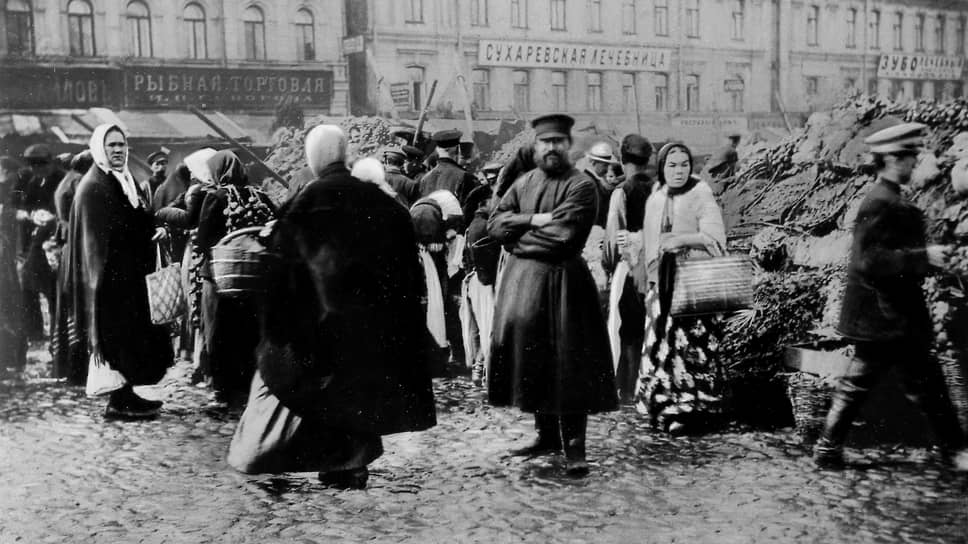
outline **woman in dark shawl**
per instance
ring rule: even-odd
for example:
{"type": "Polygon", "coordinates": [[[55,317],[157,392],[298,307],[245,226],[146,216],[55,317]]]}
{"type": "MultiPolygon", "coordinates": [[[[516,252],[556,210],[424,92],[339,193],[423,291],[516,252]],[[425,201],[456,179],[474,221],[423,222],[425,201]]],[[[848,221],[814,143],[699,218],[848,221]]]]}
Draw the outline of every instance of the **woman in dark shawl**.
{"type": "Polygon", "coordinates": [[[132,386],[154,384],[162,378],[173,360],[167,327],[153,325],[150,319],[145,276],[155,270],[156,255],[154,242],[164,237],[164,230],[155,228],[147,194],[133,178],[127,168],[128,149],[126,137],[118,125],[104,124],[97,127],[92,135],[90,146],[95,165],[87,172],[78,185],[70,215],[69,230],[70,257],[67,270],[71,305],[78,331],[86,331],[92,366],[107,365],[123,377],[123,385],[111,392],[105,415],[109,417],[153,417],[162,403],[144,399],[134,393],[132,386]]]}
{"type": "Polygon", "coordinates": [[[212,156],[207,163],[215,184],[206,187],[194,243],[201,257],[199,272],[202,282],[201,311],[201,328],[217,402],[231,403],[244,401],[255,367],[255,351],[259,338],[258,319],[254,300],[247,298],[226,298],[217,293],[211,267],[211,250],[226,234],[245,227],[264,225],[274,218],[274,206],[266,194],[249,183],[244,167],[238,157],[230,151],[222,150],[212,156]]]}
{"type": "Polygon", "coordinates": [[[24,301],[16,270],[17,245],[19,225],[16,206],[12,204],[13,186],[17,183],[19,166],[16,160],[6,156],[0,158],[0,313],[3,317],[0,321],[0,371],[5,367],[21,369],[26,365],[27,342],[23,327],[24,301]]]}

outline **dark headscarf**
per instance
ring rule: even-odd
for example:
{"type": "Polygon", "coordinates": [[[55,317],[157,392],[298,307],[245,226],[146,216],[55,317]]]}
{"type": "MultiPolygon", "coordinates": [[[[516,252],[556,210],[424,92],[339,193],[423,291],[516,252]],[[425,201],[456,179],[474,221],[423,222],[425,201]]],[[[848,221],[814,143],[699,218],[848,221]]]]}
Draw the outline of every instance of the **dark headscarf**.
{"type": "Polygon", "coordinates": [[[207,162],[215,183],[220,186],[230,185],[239,186],[243,186],[247,184],[248,180],[245,169],[240,159],[233,152],[226,150],[222,150],[213,155],[207,162]]]}
{"type": "Polygon", "coordinates": [[[677,188],[667,187],[667,192],[669,196],[674,196],[685,193],[691,190],[701,180],[693,175],[694,167],[694,157],[690,150],[685,144],[678,142],[671,142],[664,145],[660,150],[657,157],[657,168],[656,175],[658,182],[662,185],[667,185],[664,175],[664,168],[667,158],[671,151],[677,149],[682,151],[688,155],[690,162],[690,173],[689,178],[684,186],[677,188]]]}

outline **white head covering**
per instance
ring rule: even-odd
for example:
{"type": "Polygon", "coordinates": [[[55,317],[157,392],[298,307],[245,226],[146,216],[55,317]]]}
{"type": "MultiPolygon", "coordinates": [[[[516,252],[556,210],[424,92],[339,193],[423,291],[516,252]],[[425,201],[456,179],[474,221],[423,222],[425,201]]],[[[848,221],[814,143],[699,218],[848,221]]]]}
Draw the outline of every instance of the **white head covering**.
{"type": "Polygon", "coordinates": [[[105,147],[106,136],[113,130],[117,130],[127,140],[127,136],[119,125],[109,123],[105,123],[95,127],[90,140],[89,147],[95,165],[104,172],[113,176],[120,184],[125,195],[132,206],[136,208],[144,205],[140,196],[137,185],[127,166],[127,154],[125,158],[124,164],[120,170],[115,170],[111,165],[105,147]]]}
{"type": "Polygon", "coordinates": [[[429,194],[427,198],[431,199],[440,206],[444,220],[454,216],[462,216],[463,212],[459,201],[453,193],[447,190],[438,190],[429,194]]]}
{"type": "Polygon", "coordinates": [[[213,148],[202,148],[188,155],[183,161],[193,177],[203,183],[208,184],[214,184],[214,177],[207,163],[209,159],[217,153],[213,148]]]}
{"type": "Polygon", "coordinates": [[[392,197],[396,197],[396,193],[385,180],[385,171],[383,165],[377,159],[370,157],[366,157],[355,162],[351,171],[351,175],[362,181],[375,184],[388,195],[392,197]]]}
{"type": "Polygon", "coordinates": [[[347,139],[341,128],[336,125],[324,125],[315,126],[307,135],[305,143],[306,156],[308,165],[315,175],[319,175],[322,170],[329,165],[338,162],[345,162],[346,157],[347,139]]]}

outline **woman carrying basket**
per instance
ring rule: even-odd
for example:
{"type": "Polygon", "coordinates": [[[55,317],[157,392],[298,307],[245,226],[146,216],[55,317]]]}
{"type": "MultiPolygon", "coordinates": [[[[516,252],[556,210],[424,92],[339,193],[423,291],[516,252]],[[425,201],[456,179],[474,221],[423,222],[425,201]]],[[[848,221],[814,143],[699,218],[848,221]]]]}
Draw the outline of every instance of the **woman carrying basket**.
{"type": "Polygon", "coordinates": [[[657,177],[661,186],[647,199],[643,231],[647,282],[645,336],[642,365],[636,391],[636,409],[650,416],[653,423],[672,433],[688,432],[709,423],[721,414],[723,377],[718,358],[718,350],[722,332],[722,315],[671,316],[669,312],[672,290],[670,279],[678,259],[722,255],[726,240],[722,214],[709,186],[692,174],[693,162],[691,151],[682,143],[669,143],[659,151],[657,163],[657,177]]]}
{"type": "Polygon", "coordinates": [[[207,354],[216,402],[231,404],[233,400],[244,401],[255,367],[255,351],[259,338],[259,326],[255,301],[250,298],[227,298],[217,292],[211,268],[212,248],[227,234],[246,227],[263,225],[274,218],[275,209],[267,195],[257,188],[249,185],[245,170],[239,158],[232,151],[222,150],[212,156],[207,163],[215,183],[204,188],[205,194],[199,217],[198,228],[194,241],[196,251],[200,254],[199,275],[202,283],[201,308],[201,332],[207,354]]]}

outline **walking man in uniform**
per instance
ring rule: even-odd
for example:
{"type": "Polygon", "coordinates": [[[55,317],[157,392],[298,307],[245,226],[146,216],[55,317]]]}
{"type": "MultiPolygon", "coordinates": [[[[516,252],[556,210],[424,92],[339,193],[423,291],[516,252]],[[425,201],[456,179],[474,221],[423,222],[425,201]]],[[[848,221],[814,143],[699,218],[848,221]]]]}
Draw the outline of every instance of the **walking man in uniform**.
{"type": "Polygon", "coordinates": [[[402,149],[398,147],[392,147],[385,150],[383,155],[386,181],[395,192],[401,197],[408,208],[414,204],[420,197],[418,183],[403,173],[403,167],[406,159],[406,155],[402,149]]]}
{"type": "Polygon", "coordinates": [[[609,346],[595,283],[581,254],[595,220],[597,200],[595,182],[571,165],[567,154],[572,142],[570,132],[575,120],[566,115],[552,114],[534,119],[535,138],[534,157],[539,167],[518,179],[504,195],[488,223],[488,233],[509,252],[496,302],[488,383],[489,401],[496,406],[514,406],[535,415],[537,439],[526,447],[511,451],[512,455],[527,456],[548,455],[564,449],[567,473],[578,477],[588,473],[585,443],[588,414],[616,410],[617,404],[609,346]]]}
{"type": "Polygon", "coordinates": [[[438,164],[420,180],[420,194],[424,197],[437,190],[447,190],[454,194],[463,207],[469,193],[478,185],[474,176],[466,171],[458,164],[460,140],[462,133],[457,130],[443,130],[433,134],[433,139],[437,147],[438,164]]]}
{"type": "Polygon", "coordinates": [[[907,396],[925,416],[944,457],[960,470],[968,470],[968,454],[963,450],[964,438],[947,392],[940,366],[930,353],[933,329],[921,285],[931,267],[945,267],[947,246],[927,245],[924,213],[902,195],[901,188],[909,182],[923,142],[924,124],[905,123],[876,132],[866,139],[878,168],[878,179],[860,206],[856,221],[838,331],[856,345],[855,356],[838,382],[822,436],[815,448],[815,461],[821,468],[839,468],[844,466],[843,448],[849,429],[871,390],[892,367],[897,367],[907,396]]]}

